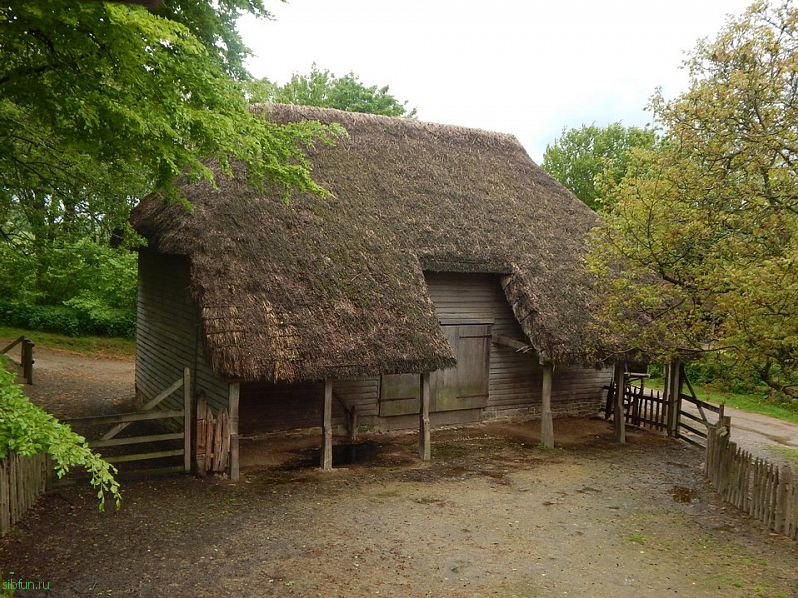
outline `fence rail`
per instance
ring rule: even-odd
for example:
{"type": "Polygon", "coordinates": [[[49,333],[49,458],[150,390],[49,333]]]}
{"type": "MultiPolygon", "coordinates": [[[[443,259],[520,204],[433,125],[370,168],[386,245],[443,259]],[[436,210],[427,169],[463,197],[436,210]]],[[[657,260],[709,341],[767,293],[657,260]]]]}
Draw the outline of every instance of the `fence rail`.
{"type": "Polygon", "coordinates": [[[149,445],[154,442],[183,440],[183,448],[143,452],[122,455],[104,456],[104,460],[110,463],[122,463],[183,456],[183,465],[167,468],[161,470],[190,472],[191,468],[191,412],[190,389],[190,369],[185,367],[182,378],[175,380],[172,384],[143,406],[141,410],[135,412],[67,419],[65,423],[84,425],[114,425],[100,439],[89,441],[89,447],[94,448],[137,445],[149,445]],[[183,419],[183,430],[178,432],[122,437],[117,437],[117,434],[135,422],[171,419],[178,418],[183,419]],[[173,393],[181,389],[183,390],[183,409],[154,409],[163,401],[173,393]]]}
{"type": "Polygon", "coordinates": [[[5,536],[11,528],[35,502],[41,493],[43,493],[52,474],[53,469],[51,460],[48,454],[42,453],[29,457],[24,457],[14,452],[10,452],[6,458],[0,460],[0,537],[5,536]]]}
{"type": "Polygon", "coordinates": [[[778,466],[764,459],[754,457],[730,440],[730,419],[722,416],[718,423],[708,427],[706,454],[706,475],[723,499],[762,522],[770,529],[798,541],[798,482],[789,465],[778,466]]]}

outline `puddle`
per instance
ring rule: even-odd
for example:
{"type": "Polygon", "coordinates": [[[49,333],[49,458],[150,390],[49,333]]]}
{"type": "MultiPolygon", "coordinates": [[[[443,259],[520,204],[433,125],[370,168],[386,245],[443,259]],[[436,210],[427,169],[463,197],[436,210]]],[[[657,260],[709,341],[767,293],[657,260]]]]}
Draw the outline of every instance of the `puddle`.
{"type": "MultiPolygon", "coordinates": [[[[332,463],[334,467],[374,462],[380,453],[381,445],[373,441],[365,441],[356,443],[333,444],[332,451],[332,463]]],[[[297,451],[303,456],[287,463],[279,469],[286,470],[296,470],[308,468],[319,467],[321,454],[321,448],[310,448],[297,451]]]]}
{"type": "Polygon", "coordinates": [[[697,492],[689,488],[681,486],[673,486],[669,492],[674,501],[681,503],[698,503],[699,500],[697,492]]]}

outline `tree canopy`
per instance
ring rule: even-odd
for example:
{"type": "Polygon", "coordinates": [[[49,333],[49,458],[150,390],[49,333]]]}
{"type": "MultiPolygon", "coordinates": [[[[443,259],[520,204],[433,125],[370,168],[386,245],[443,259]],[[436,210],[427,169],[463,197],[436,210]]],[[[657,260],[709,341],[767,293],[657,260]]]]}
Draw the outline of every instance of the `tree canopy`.
{"type": "Polygon", "coordinates": [[[279,128],[252,114],[242,90],[246,51],[234,23],[243,10],[267,17],[260,0],[165,0],[153,11],[125,4],[62,1],[24,2],[13,0],[0,6],[0,45],[3,49],[0,77],[0,228],[7,242],[48,241],[73,233],[93,236],[125,223],[129,205],[138,196],[159,188],[169,200],[177,197],[175,182],[179,176],[213,178],[202,159],[214,157],[227,167],[231,158],[246,161],[253,183],[272,182],[287,189],[315,189],[296,141],[310,142],[324,132],[310,124],[279,128]]]}
{"type": "Polygon", "coordinates": [[[596,211],[604,211],[609,208],[602,190],[602,185],[618,183],[623,178],[631,158],[631,150],[637,147],[651,149],[656,145],[657,137],[654,129],[631,126],[625,128],[619,121],[602,128],[596,125],[584,125],[578,129],[564,129],[560,137],[545,150],[541,167],[559,181],[583,202],[596,211]]]}
{"type": "Polygon", "coordinates": [[[401,102],[389,93],[389,86],[367,86],[360,81],[358,76],[351,72],[341,77],[337,77],[328,70],[319,70],[314,62],[308,75],[302,75],[295,73],[285,85],[277,85],[266,79],[255,81],[249,87],[250,100],[254,102],[272,102],[334,108],[345,111],[378,114],[389,116],[415,118],[417,109],[407,109],[407,102],[401,102]]]}
{"type": "Polygon", "coordinates": [[[774,6],[759,1],[738,18],[730,20],[714,41],[701,41],[687,60],[691,81],[688,91],[668,102],[658,92],[651,106],[667,137],[658,150],[635,150],[625,178],[612,191],[613,210],[597,234],[591,263],[599,278],[604,302],[599,313],[603,339],[620,350],[646,349],[662,356],[692,353],[713,353],[741,376],[753,374],[783,396],[798,396],[798,150],[798,11],[788,4],[774,6]]]}

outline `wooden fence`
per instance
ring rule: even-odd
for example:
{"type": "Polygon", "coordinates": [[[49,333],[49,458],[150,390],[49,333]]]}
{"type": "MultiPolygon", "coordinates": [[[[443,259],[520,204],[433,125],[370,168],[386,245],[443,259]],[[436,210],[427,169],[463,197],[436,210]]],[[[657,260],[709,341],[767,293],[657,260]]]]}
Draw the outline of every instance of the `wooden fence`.
{"type": "Polygon", "coordinates": [[[30,386],[33,384],[33,366],[34,362],[33,355],[33,349],[35,345],[31,340],[23,336],[20,336],[0,351],[0,354],[5,354],[19,344],[21,345],[21,356],[22,376],[30,386]]]}
{"type": "MultiPolygon", "coordinates": [[[[665,390],[661,391],[645,387],[646,374],[624,373],[623,411],[625,424],[648,428],[653,430],[667,432],[669,436],[676,437],[701,448],[706,446],[706,429],[717,422],[722,413],[722,406],[699,400],[684,370],[684,365],[675,360],[665,368],[665,390]],[[640,381],[636,384],[631,382],[636,379],[640,381]],[[688,392],[684,392],[685,385],[688,392]]],[[[605,416],[609,420],[614,418],[613,406],[615,390],[614,383],[606,387],[607,393],[605,416]]]]}
{"type": "Polygon", "coordinates": [[[730,440],[730,419],[722,416],[718,423],[708,427],[706,453],[706,475],[723,499],[762,522],[770,529],[798,541],[798,481],[788,465],[778,466],[763,459],[754,457],[730,440]]]}
{"type": "Polygon", "coordinates": [[[122,455],[102,456],[105,461],[115,464],[125,462],[140,461],[170,457],[183,456],[183,462],[181,466],[163,468],[158,472],[177,471],[189,472],[191,468],[191,411],[190,388],[190,369],[185,367],[183,375],[156,397],[143,406],[141,410],[135,412],[101,416],[94,416],[64,420],[67,423],[74,425],[114,425],[98,440],[88,441],[91,448],[115,447],[127,445],[145,445],[149,447],[152,443],[179,440],[184,440],[181,448],[122,455]],[[118,438],[117,434],[135,422],[174,419],[183,419],[182,431],[118,438]],[[183,390],[184,409],[159,410],[154,408],[173,393],[181,389],[183,390]]]}
{"type": "Polygon", "coordinates": [[[206,472],[222,473],[226,471],[230,456],[231,424],[227,409],[220,410],[218,414],[214,414],[203,393],[200,393],[197,399],[196,465],[197,475],[204,476],[206,472]]]}
{"type": "Polygon", "coordinates": [[[42,453],[29,457],[24,457],[12,452],[5,458],[0,460],[0,537],[5,536],[10,529],[35,502],[39,496],[45,489],[53,471],[52,463],[48,454],[42,453]]]}

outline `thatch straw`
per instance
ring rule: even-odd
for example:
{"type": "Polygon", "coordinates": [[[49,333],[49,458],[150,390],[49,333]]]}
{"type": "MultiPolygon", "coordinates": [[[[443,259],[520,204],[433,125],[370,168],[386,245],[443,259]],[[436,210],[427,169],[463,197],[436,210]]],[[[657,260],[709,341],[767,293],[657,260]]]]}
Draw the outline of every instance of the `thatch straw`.
{"type": "Polygon", "coordinates": [[[501,273],[505,293],[524,331],[543,359],[554,362],[585,362],[589,279],[582,262],[586,250],[585,236],[598,217],[534,164],[513,136],[418,121],[297,106],[262,106],[265,117],[279,123],[308,119],[343,124],[350,138],[308,151],[315,180],[333,193],[329,197],[307,194],[293,196],[287,205],[276,194],[263,194],[246,185],[243,175],[231,180],[220,176],[217,190],[204,182],[183,186],[187,199],[195,206],[192,214],[179,205],[163,206],[154,196],[143,201],[130,219],[155,250],[190,256],[193,293],[199,304],[210,361],[223,375],[244,380],[293,380],[356,377],[384,373],[432,371],[453,364],[453,354],[439,328],[422,271],[501,273]]]}

